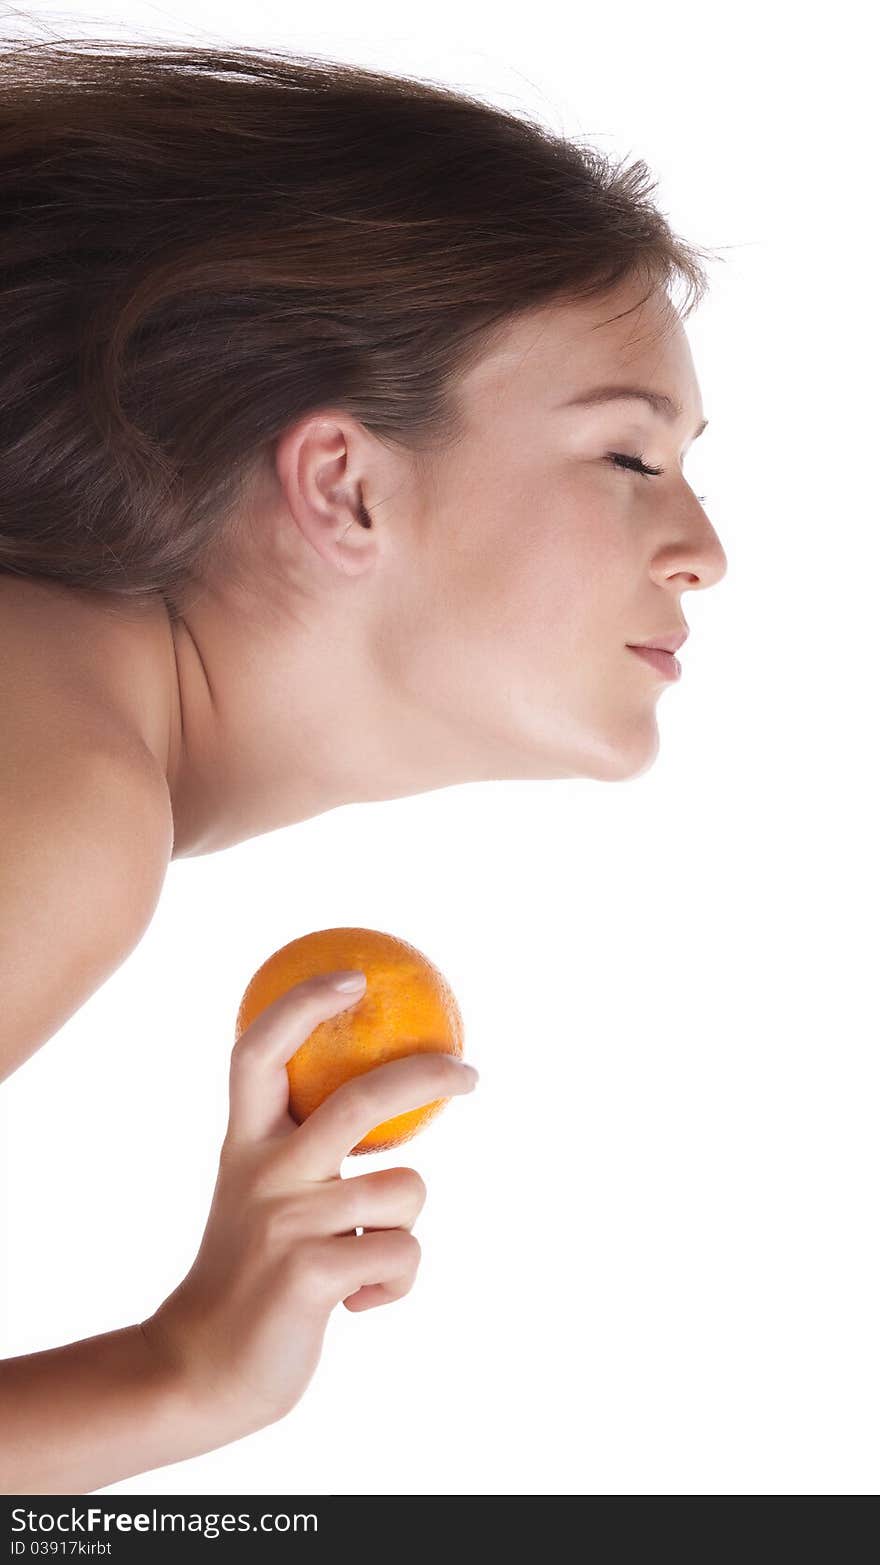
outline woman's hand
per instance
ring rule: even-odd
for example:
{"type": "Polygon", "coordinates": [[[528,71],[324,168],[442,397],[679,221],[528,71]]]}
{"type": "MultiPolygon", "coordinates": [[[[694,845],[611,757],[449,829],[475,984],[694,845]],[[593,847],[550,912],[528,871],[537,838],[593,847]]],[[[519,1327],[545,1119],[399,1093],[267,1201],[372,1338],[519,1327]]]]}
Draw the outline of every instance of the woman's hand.
{"type": "Polygon", "coordinates": [[[421,1253],[411,1229],[427,1194],[421,1176],[411,1168],[392,1168],[342,1180],[339,1164],[365,1134],[391,1116],[472,1089],[479,1077],[472,1067],[445,1053],[422,1053],[382,1064],[341,1085],[299,1126],[290,1114],[286,1062],[320,1023],[363,997],[335,990],[327,976],[300,983],[267,1007],[237,1040],[231,1055],[229,1119],[210,1212],[200,1249],[186,1278],[140,1327],[161,1361],[179,1376],[190,1406],[200,1410],[215,1432],[220,1419],[228,1441],[283,1417],[299,1401],[317,1366],[328,1316],[340,1299],[353,1312],[394,1301],[411,1289],[421,1253]]]}

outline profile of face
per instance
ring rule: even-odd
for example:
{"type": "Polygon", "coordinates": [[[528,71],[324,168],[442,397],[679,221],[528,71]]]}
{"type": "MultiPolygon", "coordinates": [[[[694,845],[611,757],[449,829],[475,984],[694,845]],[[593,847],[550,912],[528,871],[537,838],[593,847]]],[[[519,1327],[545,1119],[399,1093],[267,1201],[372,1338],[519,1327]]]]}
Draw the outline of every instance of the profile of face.
{"type": "Polygon", "coordinates": [[[189,623],[215,690],[228,686],[226,710],[234,713],[236,756],[249,758],[242,789],[276,797],[260,826],[349,800],[394,797],[463,781],[514,778],[630,779],[648,768],[658,753],[657,703],[670,682],[630,647],[686,628],[683,595],[719,582],[727,567],[722,545],[683,472],[683,459],[705,420],[686,334],[667,297],[631,282],[600,302],[557,302],[513,316],[457,384],[464,434],[442,449],[419,453],[379,438],[348,413],[329,408],[299,420],[275,442],[259,533],[263,541],[250,621],[237,620],[222,598],[189,623]],[[608,386],[648,391],[655,401],[632,395],[587,403],[583,399],[608,386]]]}
{"type": "Polygon", "coordinates": [[[682,595],[717,583],[727,570],[723,546],[683,473],[682,461],[705,421],[687,338],[665,295],[644,297],[645,289],[631,283],[601,303],[557,303],[519,317],[459,382],[466,434],[441,454],[386,472],[388,493],[375,487],[374,527],[346,526],[345,545],[356,551],[344,565],[372,601],[376,674],[403,711],[429,715],[454,748],[468,744],[476,775],[523,777],[587,776],[610,780],[635,776],[651,764],[658,747],[656,707],[669,682],[629,647],[687,627],[682,595]],[[582,405],[578,398],[607,386],[639,388],[670,400],[666,412],[635,396],[582,405]],[[639,460],[661,473],[648,477],[637,471],[639,460]]]}
{"type": "Polygon", "coordinates": [[[427,700],[507,755],[511,775],[622,779],[643,772],[657,754],[657,701],[669,682],[628,646],[687,627],[682,595],[717,582],[727,570],[722,544],[683,474],[682,461],[704,418],[685,330],[653,299],[645,308],[609,321],[645,291],[625,289],[610,306],[558,305],[522,318],[461,383],[468,433],[436,466],[422,529],[420,568],[407,593],[401,581],[386,658],[415,699],[427,700]],[[608,385],[641,388],[668,398],[679,408],[670,418],[636,397],[580,406],[577,398],[608,385]],[[639,459],[661,473],[648,477],[635,470],[639,459]]]}

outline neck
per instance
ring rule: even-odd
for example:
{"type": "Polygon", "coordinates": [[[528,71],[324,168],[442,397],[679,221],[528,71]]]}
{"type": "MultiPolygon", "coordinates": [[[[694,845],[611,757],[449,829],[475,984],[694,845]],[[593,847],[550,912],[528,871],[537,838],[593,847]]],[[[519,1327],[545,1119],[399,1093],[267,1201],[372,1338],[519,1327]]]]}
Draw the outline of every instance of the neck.
{"type": "Polygon", "coordinates": [[[287,625],[280,629],[271,612],[244,615],[221,593],[206,593],[170,627],[175,657],[170,696],[167,774],[175,832],[173,859],[211,853],[350,803],[380,801],[504,774],[504,759],[490,753],[485,732],[469,735],[456,708],[431,710],[406,683],[405,670],[383,640],[370,634],[345,597],[323,618],[287,609],[287,625]]]}

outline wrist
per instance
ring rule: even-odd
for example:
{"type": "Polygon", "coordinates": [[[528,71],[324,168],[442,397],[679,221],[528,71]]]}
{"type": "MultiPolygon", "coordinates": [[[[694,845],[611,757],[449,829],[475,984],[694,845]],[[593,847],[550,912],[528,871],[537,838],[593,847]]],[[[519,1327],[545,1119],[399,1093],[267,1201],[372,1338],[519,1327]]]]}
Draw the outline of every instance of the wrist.
{"type": "Polygon", "coordinates": [[[223,1443],[227,1438],[212,1420],[204,1401],[199,1398],[182,1362],[175,1353],[154,1315],[138,1323],[132,1329],[134,1351],[138,1357],[143,1382],[148,1389],[153,1423],[160,1432],[164,1446],[169,1450],[168,1462],[183,1460],[201,1454],[223,1443]]]}
{"type": "Polygon", "coordinates": [[[220,1372],[197,1362],[197,1356],[186,1352],[176,1331],[166,1319],[161,1305],[154,1314],[140,1322],[137,1329],[144,1347],[147,1374],[151,1376],[156,1400],[169,1427],[178,1430],[182,1439],[192,1448],[186,1455],[200,1454],[241,1438],[261,1428],[269,1420],[249,1419],[247,1407],[227,1389],[220,1372]]]}

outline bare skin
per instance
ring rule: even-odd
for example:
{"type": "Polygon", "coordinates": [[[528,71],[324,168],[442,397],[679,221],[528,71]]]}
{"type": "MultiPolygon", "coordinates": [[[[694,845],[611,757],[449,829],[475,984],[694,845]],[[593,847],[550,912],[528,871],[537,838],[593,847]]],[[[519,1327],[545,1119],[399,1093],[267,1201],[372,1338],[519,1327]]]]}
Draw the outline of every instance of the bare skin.
{"type": "MultiPolygon", "coordinates": [[[[250,519],[237,580],[206,580],[173,628],[164,605],[141,611],[108,606],[100,594],[77,593],[77,636],[92,639],[94,694],[139,734],[166,781],[174,820],[173,859],[212,852],[349,803],[400,797],[467,781],[513,778],[629,778],[649,768],[658,751],[656,700],[666,686],[626,646],[684,625],[683,594],[716,584],[727,570],[724,549],[680,465],[704,417],[686,333],[656,299],[626,315],[642,290],[628,286],[603,305],[553,306],[521,318],[461,382],[467,428],[463,441],[429,461],[389,447],[344,413],[328,409],[298,421],[278,442],[250,519]],[[610,381],[662,391],[680,402],[683,415],[668,424],[639,400],[616,401],[592,408],[564,405],[578,393],[610,381]],[[638,454],[665,474],[649,479],[609,461],[609,453],[638,454]],[[362,503],[373,522],[368,530],[358,522],[362,503]]],[[[56,602],[71,590],[6,578],[3,591],[34,600],[46,656],[57,628],[56,602]]]]}
{"type": "MultiPolygon", "coordinates": [[[[0,576],[3,649],[24,709],[49,713],[41,758],[64,772],[86,733],[126,758],[126,785],[162,794],[164,813],[153,811],[161,861],[212,852],[352,802],[390,799],[468,781],[514,778],[632,778],[657,755],[656,700],[665,683],[629,646],[684,627],[683,593],[711,586],[726,573],[725,551],[681,468],[704,417],[686,336],[656,296],[633,311],[642,291],[629,285],[601,305],[555,305],[518,319],[461,382],[465,435],[444,453],[421,458],[378,439],[345,412],[327,407],[293,424],[277,442],[247,516],[235,574],[204,579],[176,624],[161,604],[144,608],[50,582],[0,576]],[[668,422],[636,398],[582,408],[571,399],[606,383],[642,387],[671,398],[681,410],[668,422]],[[617,453],[665,470],[649,479],[618,464],[617,453]]],[[[337,1163],[365,1131],[391,1114],[463,1090],[453,1064],[426,1055],[380,1067],[337,1091],[302,1128],[288,1120],[284,1062],[321,1017],[351,1000],[299,986],[249,1028],[232,1055],[229,1128],[203,1245],[188,1277],[145,1323],[0,1365],[0,1487],[6,1492],[82,1492],[219,1445],[284,1414],[302,1394],[317,1361],[326,1316],[336,1301],[356,1310],[390,1302],[412,1285],[419,1250],[409,1231],[420,1202],[418,1174],[407,1168],[340,1182],[337,1163]]]]}
{"type": "Polygon", "coordinates": [[[725,551],[679,465],[704,417],[687,340],[680,323],[670,327],[658,302],[601,326],[641,296],[628,287],[613,305],[553,307],[522,318],[461,383],[468,430],[460,444],[429,462],[387,447],[351,418],[332,409],[294,425],[278,444],[255,525],[247,587],[211,583],[174,633],[178,685],[167,697],[172,720],[167,772],[175,820],[175,857],[210,852],[350,802],[386,799],[482,779],[589,777],[610,780],[636,776],[657,754],[656,698],[664,686],[626,645],[683,624],[682,595],[717,583],[726,570],[725,551]],[[682,416],[669,424],[633,399],[589,409],[562,405],[585,389],[612,381],[662,390],[682,404],[682,416]],[[640,453],[665,476],[649,479],[609,463],[608,452],[640,453]],[[360,502],[373,520],[369,530],[358,523],[360,502]]]}
{"type": "Polygon", "coordinates": [[[0,1493],[85,1493],[139,1472],[201,1454],[279,1420],[299,1401],[317,1366],[329,1313],[341,1301],[353,1313],[391,1303],[412,1289],[421,1248],[411,1230],[426,1196],[417,1170],[397,1167],[342,1179],[339,1164],[368,1129],[409,1108],[473,1090],[478,1075],[471,1066],[446,1054],[421,1054],[383,1064],[336,1089],[300,1127],[289,1116],[286,1061],[321,1021],[356,1003],[356,997],[336,991],[326,979],[312,979],[281,995],[242,1035],[231,1053],[229,1118],[210,1212],[200,1249],[185,1279],[148,1319],[131,1327],[0,1363],[0,1493]]]}

